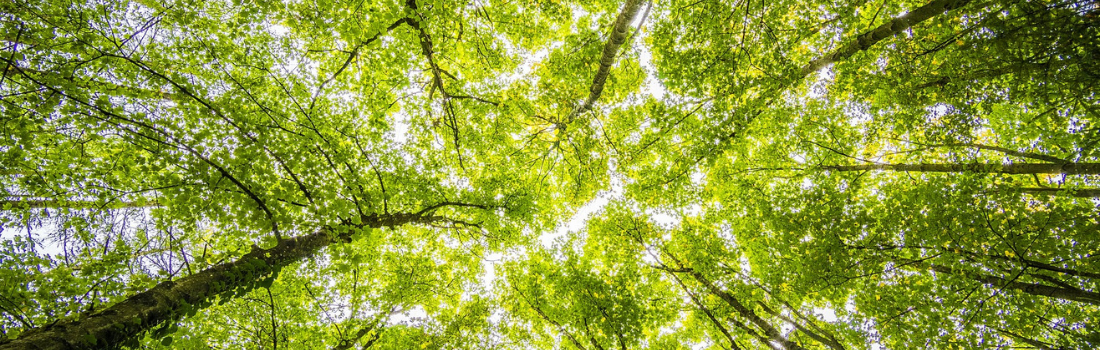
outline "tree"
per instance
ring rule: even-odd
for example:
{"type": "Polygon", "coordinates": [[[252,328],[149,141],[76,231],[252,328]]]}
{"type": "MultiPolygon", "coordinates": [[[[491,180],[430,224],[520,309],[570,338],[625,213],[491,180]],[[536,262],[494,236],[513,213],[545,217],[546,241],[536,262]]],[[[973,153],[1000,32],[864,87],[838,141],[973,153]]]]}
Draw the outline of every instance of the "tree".
{"type": "Polygon", "coordinates": [[[1097,59],[1100,47],[1096,4],[1088,1],[942,0],[882,3],[798,1],[536,1],[496,2],[409,1],[384,3],[193,1],[22,2],[0,5],[0,113],[3,125],[0,141],[0,349],[137,348],[572,348],[862,349],[867,348],[1095,348],[1100,341],[1097,253],[1097,59]]]}

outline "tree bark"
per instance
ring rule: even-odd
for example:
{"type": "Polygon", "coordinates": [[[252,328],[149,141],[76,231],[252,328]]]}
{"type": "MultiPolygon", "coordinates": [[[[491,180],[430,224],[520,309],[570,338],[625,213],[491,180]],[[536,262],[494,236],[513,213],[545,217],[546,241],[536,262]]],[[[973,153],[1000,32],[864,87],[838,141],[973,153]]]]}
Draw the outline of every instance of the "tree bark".
{"type": "MultiPolygon", "coordinates": [[[[352,230],[336,231],[330,228],[323,228],[312,234],[281,240],[275,247],[265,250],[256,247],[236,261],[213,266],[195,274],[172,281],[163,282],[148,290],[130,297],[91,315],[28,330],[13,341],[0,345],[0,350],[59,350],[115,348],[160,324],[177,320],[186,314],[208,305],[215,296],[226,298],[241,294],[255,288],[262,280],[273,278],[285,266],[313,255],[322,248],[336,242],[350,242],[352,230]]],[[[418,213],[399,213],[365,216],[362,223],[354,227],[394,227],[406,224],[425,223],[441,220],[441,217],[418,213]]]]}
{"type": "Polygon", "coordinates": [[[643,2],[640,0],[627,0],[618,16],[614,22],[610,37],[603,49],[600,60],[600,65],[590,88],[590,93],[588,97],[582,105],[578,106],[568,119],[570,121],[578,115],[591,109],[596,100],[600,97],[610,70],[621,47],[625,42],[627,38],[627,33],[630,24],[637,15],[643,2]]]}
{"type": "Polygon", "coordinates": [[[947,11],[959,8],[967,4],[971,0],[935,0],[894,19],[860,35],[854,40],[826,55],[811,61],[801,68],[798,76],[792,81],[798,81],[806,76],[819,70],[827,65],[849,57],[860,51],[864,51],[880,41],[896,35],[913,26],[947,11]]]}
{"type": "Polygon", "coordinates": [[[929,268],[936,272],[964,276],[979,282],[1005,288],[1015,289],[1027,294],[1095,305],[1100,305],[1100,293],[1092,292],[1076,288],[1057,287],[1040,284],[1026,283],[1013,280],[1009,280],[999,277],[975,273],[957,271],[949,267],[937,265],[930,265],[929,268]]]}
{"type": "MultiPolygon", "coordinates": [[[[784,321],[793,326],[798,330],[816,341],[829,347],[835,350],[845,350],[842,344],[835,340],[834,336],[828,334],[828,338],[812,330],[807,328],[794,320],[773,309],[772,309],[762,302],[758,303],[764,311],[784,321]]],[[[822,331],[819,327],[818,331],[822,331]]]]}
{"type": "Polygon", "coordinates": [[[740,314],[762,330],[768,338],[779,343],[785,349],[802,350],[806,349],[795,343],[785,338],[776,328],[743,304],[736,298],[715,285],[699,272],[694,270],[687,271],[701,284],[705,286],[710,291],[732,307],[740,314]]]}
{"type": "Polygon", "coordinates": [[[1021,174],[1060,174],[1075,175],[1086,174],[1091,175],[1100,174],[1100,163],[1063,163],[1059,164],[1041,163],[988,164],[981,163],[973,164],[935,164],[924,163],[920,164],[866,164],[856,165],[826,166],[820,167],[825,170],[842,171],[864,171],[875,170],[921,172],[943,172],[960,173],[964,172],[983,173],[1021,174]]]}
{"type": "MultiPolygon", "coordinates": [[[[691,268],[685,266],[679,258],[663,247],[661,247],[661,251],[671,259],[680,269],[671,269],[662,265],[659,269],[674,273],[688,273],[699,283],[703,286],[710,292],[718,297],[732,307],[738,314],[747,319],[763,331],[766,339],[761,336],[759,340],[766,345],[770,346],[775,345],[768,342],[769,339],[780,345],[783,349],[792,350],[806,350],[805,348],[788,339],[766,320],[762,318],[742,303],[735,297],[717,286],[708,279],[701,273],[691,268]]],[[[742,324],[738,324],[751,333],[755,333],[742,324]]],[[[638,242],[644,246],[640,239],[638,242]]]]}
{"type": "Polygon", "coordinates": [[[729,341],[731,350],[742,350],[736,342],[734,338],[726,327],[713,315],[712,311],[703,304],[698,298],[695,293],[691,292],[681,279],[677,276],[675,272],[664,269],[665,271],[669,272],[670,276],[674,279],[684,292],[688,295],[690,299],[708,318],[712,323],[726,338],[729,341]]]}
{"type": "Polygon", "coordinates": [[[1100,189],[1093,188],[1083,189],[1076,189],[1072,190],[1061,188],[1022,188],[1019,190],[1023,193],[1033,194],[1052,195],[1058,196],[1059,195],[1064,195],[1083,198],[1096,198],[1100,197],[1100,189]]]}

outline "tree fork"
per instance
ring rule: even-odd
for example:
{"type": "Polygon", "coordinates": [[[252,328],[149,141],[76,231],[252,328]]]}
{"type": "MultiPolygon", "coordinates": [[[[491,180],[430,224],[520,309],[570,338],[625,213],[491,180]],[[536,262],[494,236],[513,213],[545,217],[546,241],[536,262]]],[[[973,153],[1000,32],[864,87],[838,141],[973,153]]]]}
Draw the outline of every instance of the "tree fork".
{"type": "MultiPolygon", "coordinates": [[[[322,248],[336,242],[350,242],[352,230],[335,231],[327,227],[310,234],[281,240],[275,247],[265,250],[256,247],[236,261],[213,266],[195,274],[172,281],[165,281],[144,292],[129,297],[105,309],[75,320],[59,322],[25,331],[19,338],[0,345],[0,350],[61,350],[114,348],[137,337],[158,325],[180,319],[183,315],[209,305],[214,296],[230,296],[236,293],[246,292],[256,287],[262,280],[271,278],[287,265],[314,255],[322,248]]],[[[444,219],[437,216],[406,213],[391,214],[375,214],[363,217],[362,224],[350,227],[369,228],[393,227],[415,223],[428,223],[444,219]]]]}

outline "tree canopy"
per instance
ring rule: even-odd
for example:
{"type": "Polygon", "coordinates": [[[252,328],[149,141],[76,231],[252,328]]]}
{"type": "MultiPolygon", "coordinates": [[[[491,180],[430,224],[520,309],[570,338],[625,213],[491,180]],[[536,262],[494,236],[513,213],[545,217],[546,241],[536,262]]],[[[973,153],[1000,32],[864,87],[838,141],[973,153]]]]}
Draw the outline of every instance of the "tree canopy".
{"type": "Polygon", "coordinates": [[[721,0],[297,1],[93,0],[80,2],[13,0],[0,7],[0,349],[699,349],[1091,349],[1100,347],[1100,100],[1100,5],[1091,0],[773,1],[721,0]]]}

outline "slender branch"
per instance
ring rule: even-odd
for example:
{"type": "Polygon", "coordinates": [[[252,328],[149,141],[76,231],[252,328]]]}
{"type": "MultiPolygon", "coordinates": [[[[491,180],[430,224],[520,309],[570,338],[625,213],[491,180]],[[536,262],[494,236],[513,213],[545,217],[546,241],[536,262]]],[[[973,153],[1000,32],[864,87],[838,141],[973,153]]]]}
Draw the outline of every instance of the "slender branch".
{"type": "Polygon", "coordinates": [[[1060,158],[1048,155],[1030,152],[1026,152],[995,146],[972,143],[953,143],[951,144],[942,144],[922,145],[928,147],[968,147],[998,152],[1008,155],[1024,158],[1037,160],[1060,164],[1065,163],[1071,163],[1070,161],[1060,158]]]}
{"type": "Polygon", "coordinates": [[[103,202],[88,200],[0,200],[0,210],[10,205],[10,208],[15,209],[48,208],[90,209],[111,209],[130,208],[157,207],[161,205],[155,200],[128,202],[119,202],[115,201],[103,202]]]}
{"type": "Polygon", "coordinates": [[[512,287],[528,305],[541,317],[546,321],[557,327],[561,333],[564,333],[571,341],[577,347],[582,350],[586,350],[586,348],[576,339],[572,333],[568,331],[565,327],[558,322],[552,319],[531,301],[528,298],[514,283],[509,283],[512,287]]]}
{"type": "Polygon", "coordinates": [[[476,96],[460,95],[447,94],[446,96],[452,99],[469,99],[483,103],[484,103],[499,107],[500,103],[484,99],[476,96]]]}
{"type": "Polygon", "coordinates": [[[1047,350],[1060,349],[1064,348],[1056,348],[1051,344],[1039,341],[1034,339],[1028,338],[1018,334],[1005,329],[999,328],[994,328],[1000,333],[1009,335],[1013,339],[1020,341],[1032,347],[1039,349],[1047,350]]]}
{"type": "MultiPolygon", "coordinates": [[[[248,195],[265,214],[272,224],[273,232],[277,239],[282,239],[278,226],[273,213],[264,201],[247,186],[229,173],[224,167],[215,163],[190,146],[176,140],[174,136],[165,131],[160,130],[145,123],[136,122],[138,125],[159,133],[172,140],[185,150],[214,168],[248,195]]],[[[198,96],[181,84],[165,75],[130,57],[118,55],[103,53],[104,57],[111,57],[126,61],[144,71],[169,83],[179,91],[192,99],[247,136],[247,134],[241,126],[234,122],[210,103],[198,96]]],[[[47,86],[36,81],[39,85],[44,86],[71,99],[107,115],[127,120],[129,119],[94,104],[79,100],[52,86],[47,86]]]]}
{"type": "Polygon", "coordinates": [[[816,341],[829,347],[835,350],[844,350],[844,347],[834,339],[827,338],[810,329],[807,328],[794,320],[771,308],[761,301],[758,303],[764,311],[786,322],[816,341]]]}
{"type": "Polygon", "coordinates": [[[277,350],[278,348],[277,324],[276,319],[276,308],[274,299],[272,294],[269,288],[264,288],[269,298],[270,313],[272,332],[273,350],[277,350]]]}
{"type": "Polygon", "coordinates": [[[367,45],[377,40],[382,35],[389,32],[403,24],[408,23],[409,18],[401,18],[396,21],[386,28],[385,32],[380,32],[369,38],[358,43],[350,52],[349,56],[337,71],[332,74],[329,78],[324,81],[318,86],[317,91],[320,92],[324,87],[326,85],[338,77],[358,56],[360,50],[367,45]]]}
{"type": "MultiPolygon", "coordinates": [[[[717,286],[698,271],[693,269],[687,269],[689,274],[712,293],[732,307],[739,314],[761,329],[768,338],[778,343],[786,349],[807,350],[783,336],[776,328],[742,303],[735,297],[717,286]]],[[[667,255],[679,266],[684,269],[683,265],[678,258],[665,248],[661,250],[667,255]]]]}
{"type": "Polygon", "coordinates": [[[500,207],[489,206],[469,203],[445,201],[425,208],[416,213],[416,215],[424,215],[446,206],[465,207],[487,210],[500,207]]]}
{"type": "Polygon", "coordinates": [[[14,66],[14,56],[18,50],[19,44],[23,34],[26,29],[21,22],[19,25],[19,30],[13,43],[11,47],[11,53],[6,61],[6,65],[2,73],[0,73],[0,86],[3,86],[4,81],[7,76],[7,72],[9,68],[14,66]]]}
{"type": "MultiPolygon", "coordinates": [[[[441,93],[444,97],[443,103],[445,118],[445,124],[452,130],[452,142],[455,146],[458,162],[461,169],[465,170],[460,140],[459,125],[452,106],[450,102],[451,96],[446,90],[441,75],[444,72],[439,67],[434,58],[434,45],[429,35],[417,19],[408,18],[406,22],[409,26],[417,30],[421,46],[422,53],[428,61],[432,74],[432,84],[430,92],[438,88],[441,93]]],[[[411,0],[407,2],[411,8],[416,9],[415,0],[411,0]]],[[[428,94],[430,99],[431,93],[428,94]]]]}

